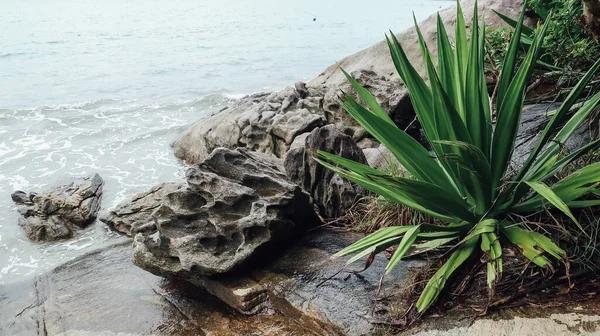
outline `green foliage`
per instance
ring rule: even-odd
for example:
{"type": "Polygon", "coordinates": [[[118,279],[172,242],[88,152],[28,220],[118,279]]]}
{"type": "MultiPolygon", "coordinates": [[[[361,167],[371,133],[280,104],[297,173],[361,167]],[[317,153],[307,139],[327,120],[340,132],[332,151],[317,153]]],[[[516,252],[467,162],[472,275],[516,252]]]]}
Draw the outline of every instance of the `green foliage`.
{"type": "Polygon", "coordinates": [[[501,67],[501,61],[504,57],[507,44],[510,39],[511,34],[511,30],[505,27],[501,27],[499,28],[491,28],[487,30],[486,40],[487,44],[486,46],[488,61],[490,63],[496,68],[501,67]]]}
{"type": "MultiPolygon", "coordinates": [[[[580,23],[580,19],[583,12],[583,8],[581,0],[530,0],[528,5],[542,20],[542,22],[548,21],[548,32],[544,38],[542,47],[543,51],[541,58],[544,62],[568,70],[572,70],[590,67],[600,56],[600,48],[596,42],[585,32],[580,23]],[[549,13],[553,13],[551,17],[548,17],[549,13]]],[[[525,35],[529,37],[532,32],[525,32],[525,35]]]]}
{"type": "Polygon", "coordinates": [[[535,212],[550,208],[558,209],[573,219],[570,208],[600,204],[600,163],[585,166],[561,180],[556,176],[566,165],[600,146],[600,141],[596,141],[573,153],[566,155],[559,148],[586,119],[600,100],[600,93],[589,100],[573,115],[568,113],[600,66],[599,60],[581,80],[564,101],[540,135],[530,155],[516,175],[508,173],[508,167],[514,148],[527,86],[539,57],[551,19],[549,15],[543,26],[532,36],[530,49],[517,67],[517,61],[524,13],[515,26],[515,32],[506,50],[496,94],[497,104],[491,105],[484,77],[485,27],[479,26],[476,3],[471,36],[467,38],[466,25],[459,5],[455,30],[455,48],[451,45],[443,23],[438,16],[437,67],[417,26],[420,45],[429,81],[429,86],[414,68],[394,35],[386,36],[393,63],[409,91],[415,111],[434,154],[395,125],[369,92],[344,71],[347,78],[367,107],[362,105],[348,94],[343,98],[342,105],[370,134],[387,147],[410,176],[391,175],[359,163],[320,151],[317,158],[321,164],[342,176],[389,200],[418,211],[446,224],[438,225],[424,223],[383,228],[338,252],[336,256],[356,254],[349,262],[378,253],[393,245],[399,245],[386,268],[387,273],[405,256],[449,245],[453,250],[446,262],[429,281],[416,304],[418,311],[426,310],[438,296],[455,270],[476,253],[484,253],[489,286],[493,286],[502,275],[502,241],[512,243],[520,247],[524,256],[540,267],[551,267],[551,258],[564,260],[567,254],[547,237],[509,219],[510,213],[535,212]]]}

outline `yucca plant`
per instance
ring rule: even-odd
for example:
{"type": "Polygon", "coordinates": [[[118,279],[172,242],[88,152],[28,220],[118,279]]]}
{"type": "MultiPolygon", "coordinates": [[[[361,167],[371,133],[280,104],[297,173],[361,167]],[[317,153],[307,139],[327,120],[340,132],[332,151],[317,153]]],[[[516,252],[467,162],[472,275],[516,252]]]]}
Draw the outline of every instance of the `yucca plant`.
{"type": "Polygon", "coordinates": [[[367,107],[347,94],[342,101],[343,107],[373,136],[388,148],[408,172],[408,177],[391,176],[362,164],[321,151],[316,159],[324,166],[386,199],[414,209],[439,220],[447,225],[423,223],[416,225],[383,228],[340,251],[336,256],[355,254],[348,263],[398,245],[387,266],[387,273],[408,253],[412,255],[445,246],[453,247],[449,258],[428,282],[415,306],[420,312],[428,308],[441,292],[452,273],[474,253],[482,253],[486,256],[488,285],[492,287],[502,275],[502,242],[516,244],[524,256],[540,267],[551,267],[550,258],[566,260],[566,253],[547,237],[529,229],[522,223],[511,222],[509,214],[535,212],[554,207],[570,217],[574,224],[580,226],[570,209],[600,204],[600,163],[591,164],[558,181],[555,176],[568,164],[600,146],[600,141],[596,140],[569,154],[564,154],[561,146],[586,119],[600,100],[600,93],[586,101],[574,114],[570,112],[578,97],[600,66],[600,61],[593,66],[572,91],[554,114],[539,137],[531,153],[519,170],[514,172],[508,169],[514,147],[528,83],[539,55],[547,24],[538,28],[532,40],[532,44],[520,67],[516,68],[516,59],[523,23],[521,15],[503,61],[503,71],[497,85],[497,101],[491,105],[484,77],[484,43],[485,27],[478,22],[477,3],[475,7],[470,40],[468,40],[463,14],[458,3],[454,47],[450,42],[440,16],[437,22],[437,68],[415,21],[429,84],[424,81],[409,61],[399,42],[393,34],[386,37],[393,62],[409,92],[411,100],[432,152],[398,128],[369,92],[344,71],[347,78],[367,107]]]}

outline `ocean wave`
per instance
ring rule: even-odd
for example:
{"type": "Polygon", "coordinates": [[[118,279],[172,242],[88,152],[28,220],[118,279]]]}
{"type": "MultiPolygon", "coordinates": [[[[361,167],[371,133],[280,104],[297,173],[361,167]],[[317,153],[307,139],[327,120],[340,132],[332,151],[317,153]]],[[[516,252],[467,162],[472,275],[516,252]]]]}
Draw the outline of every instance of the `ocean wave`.
{"type": "Polygon", "coordinates": [[[12,57],[23,56],[28,54],[24,52],[17,52],[15,53],[8,53],[0,54],[0,59],[3,59],[12,57]]]}

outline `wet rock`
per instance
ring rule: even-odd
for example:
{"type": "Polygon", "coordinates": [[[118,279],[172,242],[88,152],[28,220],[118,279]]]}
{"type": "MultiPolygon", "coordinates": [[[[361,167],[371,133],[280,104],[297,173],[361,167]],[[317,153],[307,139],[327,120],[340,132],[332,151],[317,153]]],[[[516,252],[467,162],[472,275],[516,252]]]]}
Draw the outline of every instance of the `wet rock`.
{"type": "Polygon", "coordinates": [[[188,187],[183,183],[168,182],[170,183],[163,183],[153,187],[147,191],[136,195],[130,200],[124,201],[111,210],[101,215],[100,220],[108,225],[115,230],[125,234],[131,236],[146,229],[152,229],[154,226],[154,220],[152,214],[161,204],[164,198],[170,193],[183,189],[188,187]]]}
{"type": "Polygon", "coordinates": [[[160,205],[152,214],[155,222],[154,230],[137,233],[134,239],[134,261],[136,265],[157,275],[177,277],[191,281],[195,278],[231,272],[266,254],[272,255],[275,250],[318,222],[310,196],[298,186],[288,182],[277,159],[242,149],[233,150],[218,148],[203,162],[188,169],[186,176],[188,187],[166,193],[160,205]]]}
{"type": "Polygon", "coordinates": [[[11,196],[12,201],[19,205],[32,205],[33,203],[33,197],[35,197],[35,193],[32,193],[28,194],[24,192],[19,190],[12,193],[11,196]]]}
{"type": "Polygon", "coordinates": [[[221,336],[254,335],[340,335],[340,333],[328,333],[321,328],[311,329],[297,321],[275,312],[251,317],[239,314],[205,291],[182,281],[167,280],[153,275],[134,266],[131,261],[131,251],[129,246],[113,246],[87,255],[28,281],[0,286],[0,335],[22,336],[37,335],[94,335],[121,336],[164,335],[217,335],[221,336]]]}
{"type": "MultiPolygon", "coordinates": [[[[343,272],[336,274],[346,261],[342,259],[329,261],[330,254],[361,237],[355,234],[315,231],[265,269],[255,270],[247,279],[261,287],[271,305],[264,314],[248,315],[239,313],[202,289],[181,281],[159,278],[132,265],[130,246],[126,245],[114,245],[86,255],[32,279],[0,285],[0,335],[22,336],[37,335],[132,335],[217,335],[221,336],[254,335],[349,335],[390,335],[390,327],[371,323],[384,320],[389,314],[400,315],[407,303],[395,300],[405,291],[412,275],[421,265],[416,261],[403,262],[384,279],[383,291],[377,299],[375,293],[381,273],[388,261],[381,256],[376,257],[371,267],[363,272],[354,274],[343,272]]],[[[480,314],[469,309],[461,315],[438,316],[428,319],[397,335],[435,336],[440,335],[597,335],[600,328],[600,311],[597,298],[590,303],[573,301],[573,305],[550,308],[520,307],[516,310],[492,314],[488,317],[476,318],[480,314]],[[522,314],[527,308],[533,312],[522,314]]],[[[235,296],[248,298],[252,296],[251,284],[222,285],[222,289],[235,296]]],[[[349,267],[347,271],[360,270],[358,265],[349,267]]]]}
{"type": "Polygon", "coordinates": [[[322,150],[366,165],[366,159],[362,151],[351,138],[335,125],[328,125],[323,127],[314,129],[306,139],[304,147],[299,147],[289,151],[286,155],[284,163],[286,173],[291,181],[298,184],[307,192],[311,194],[319,207],[322,215],[328,218],[335,218],[343,213],[352,206],[362,189],[325,168],[313,159],[317,150],[322,150]]]}
{"type": "Polygon", "coordinates": [[[28,238],[34,242],[51,241],[69,238],[73,236],[76,228],[83,228],[95,220],[100,206],[102,195],[103,180],[97,173],[77,180],[67,185],[62,185],[40,194],[33,193],[27,194],[20,190],[11,195],[13,201],[20,206],[18,210],[20,214],[19,224],[23,229],[28,238]]]}
{"type": "MultiPolygon", "coordinates": [[[[378,312],[388,309],[387,303],[373,301],[374,296],[388,261],[383,255],[376,256],[369,269],[361,273],[351,273],[362,269],[360,263],[351,266],[343,272],[339,272],[345,265],[345,259],[330,260],[333,254],[361,237],[359,234],[341,234],[328,231],[315,231],[308,235],[274,262],[262,268],[253,269],[246,277],[210,279],[199,284],[240,312],[247,314],[272,310],[279,312],[293,320],[304,320],[303,325],[314,325],[316,321],[339,328],[343,335],[371,335],[375,330],[375,325],[371,324],[371,320],[384,317],[378,312]]],[[[416,271],[424,264],[419,261],[405,261],[384,278],[381,297],[394,293],[403,292],[416,271]]],[[[396,309],[409,306],[405,302],[396,300],[394,304],[396,309]]]]}

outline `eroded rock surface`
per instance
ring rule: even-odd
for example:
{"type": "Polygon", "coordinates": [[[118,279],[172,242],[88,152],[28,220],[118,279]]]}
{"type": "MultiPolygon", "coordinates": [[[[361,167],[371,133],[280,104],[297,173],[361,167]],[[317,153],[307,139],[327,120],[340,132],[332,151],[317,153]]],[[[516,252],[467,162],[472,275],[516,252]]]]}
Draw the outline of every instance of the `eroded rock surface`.
{"type": "Polygon", "coordinates": [[[51,241],[69,238],[73,236],[77,228],[83,228],[95,220],[102,198],[102,189],[104,182],[97,173],[77,180],[69,184],[59,186],[43,193],[26,193],[22,191],[16,191],[10,196],[19,207],[18,210],[20,215],[19,224],[29,239],[34,242],[51,241]]]}
{"type": "Polygon", "coordinates": [[[137,194],[130,200],[125,201],[121,203],[114,208],[100,216],[100,221],[104,222],[117,231],[125,234],[131,236],[140,231],[154,228],[154,221],[151,214],[160,206],[164,198],[170,193],[183,189],[187,187],[185,183],[170,182],[163,183],[153,187],[148,191],[137,194]]]}
{"type": "Polygon", "coordinates": [[[327,218],[335,218],[341,215],[353,205],[359,195],[363,192],[361,188],[336,174],[319,164],[314,158],[319,149],[366,165],[367,161],[363,152],[349,135],[335,125],[328,125],[313,130],[306,138],[304,145],[290,150],[286,155],[284,162],[286,173],[291,181],[298,184],[307,192],[311,194],[318,205],[323,216],[327,218]]]}
{"type": "Polygon", "coordinates": [[[188,280],[195,278],[231,272],[241,267],[251,259],[257,259],[266,253],[271,254],[280,246],[288,242],[298,234],[319,222],[309,195],[298,186],[287,181],[279,160],[242,149],[231,150],[219,147],[203,162],[188,169],[186,177],[189,186],[166,193],[160,205],[152,214],[155,226],[137,234],[134,239],[134,261],[136,265],[157,275],[177,277],[188,280]]]}
{"type": "MultiPolygon", "coordinates": [[[[331,86],[324,85],[308,86],[301,82],[292,87],[288,87],[280,91],[267,94],[256,94],[240,99],[235,105],[197,123],[178,138],[173,144],[175,155],[189,163],[197,163],[204,159],[216,147],[235,148],[241,146],[251,150],[272,155],[282,159],[291,147],[297,137],[323,125],[333,124],[349,130],[349,134],[357,141],[367,136],[364,131],[342,108],[339,101],[342,90],[355,95],[347,84],[331,86]]],[[[407,105],[400,101],[409,102],[406,93],[399,81],[386,81],[373,72],[358,70],[351,74],[363,85],[371,90],[377,100],[392,116],[399,124],[408,124],[415,116],[409,103],[407,109],[397,107],[407,105]]]]}

